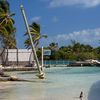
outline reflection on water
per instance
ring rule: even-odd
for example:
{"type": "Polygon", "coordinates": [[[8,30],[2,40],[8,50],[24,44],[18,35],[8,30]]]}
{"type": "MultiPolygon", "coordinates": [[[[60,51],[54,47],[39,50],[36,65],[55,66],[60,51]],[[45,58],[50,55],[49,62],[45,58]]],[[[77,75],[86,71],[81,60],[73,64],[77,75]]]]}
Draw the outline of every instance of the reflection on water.
{"type": "Polygon", "coordinates": [[[0,100],[79,100],[78,98],[81,90],[82,91],[84,92],[84,100],[88,100],[88,93],[90,90],[91,85],[100,79],[99,77],[100,75],[100,68],[94,67],[96,68],[82,68],[84,67],[78,68],[64,68],[57,67],[59,68],[51,68],[45,69],[46,73],[46,78],[43,80],[38,79],[35,75],[37,74],[33,72],[14,72],[8,73],[12,75],[17,75],[19,77],[25,79],[30,80],[30,82],[7,82],[3,83],[2,81],[0,84],[0,100]]]}

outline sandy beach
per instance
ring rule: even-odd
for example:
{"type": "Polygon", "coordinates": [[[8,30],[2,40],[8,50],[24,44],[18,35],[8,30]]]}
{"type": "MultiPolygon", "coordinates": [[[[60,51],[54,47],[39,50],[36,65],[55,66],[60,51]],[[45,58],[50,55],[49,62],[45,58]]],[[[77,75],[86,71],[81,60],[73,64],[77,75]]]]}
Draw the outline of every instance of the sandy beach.
{"type": "Polygon", "coordinates": [[[99,100],[99,96],[98,98],[100,91],[100,87],[99,89],[100,83],[99,79],[100,77],[100,69],[96,67],[97,68],[70,68],[62,67],[64,68],[58,67],[60,68],[51,68],[45,69],[46,74],[46,78],[43,80],[39,80],[36,76],[32,71],[28,72],[10,72],[6,74],[16,75],[16,76],[24,79],[33,80],[33,82],[1,82],[0,85],[1,93],[0,91],[0,96],[2,99],[3,100],[80,100],[79,97],[81,91],[83,91],[83,100],[99,100]]]}

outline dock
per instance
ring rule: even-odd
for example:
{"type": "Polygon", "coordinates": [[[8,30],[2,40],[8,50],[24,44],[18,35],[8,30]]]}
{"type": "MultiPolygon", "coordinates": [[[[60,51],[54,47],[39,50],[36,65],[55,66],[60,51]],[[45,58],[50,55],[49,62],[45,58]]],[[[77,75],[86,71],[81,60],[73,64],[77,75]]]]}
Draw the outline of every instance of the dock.
{"type": "Polygon", "coordinates": [[[93,62],[80,61],[75,61],[77,62],[72,62],[68,64],[56,64],[58,63],[54,64],[47,64],[43,66],[47,68],[54,67],[87,67],[98,66],[99,68],[100,64],[100,63],[95,63],[97,62],[93,63],[95,62],[91,63],[93,62]]]}

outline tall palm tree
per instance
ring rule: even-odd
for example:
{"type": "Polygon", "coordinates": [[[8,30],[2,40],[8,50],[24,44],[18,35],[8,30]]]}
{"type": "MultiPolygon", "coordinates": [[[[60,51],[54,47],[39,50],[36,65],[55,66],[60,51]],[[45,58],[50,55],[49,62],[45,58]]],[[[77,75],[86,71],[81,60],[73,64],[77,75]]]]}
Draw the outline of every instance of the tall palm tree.
{"type": "MultiPolygon", "coordinates": [[[[42,37],[47,38],[47,35],[41,35],[40,30],[40,25],[35,22],[33,22],[30,26],[29,24],[30,31],[34,45],[35,45],[36,48],[39,43],[39,41],[42,37]]],[[[29,38],[27,38],[24,43],[26,48],[30,49],[31,47],[31,43],[29,38]]],[[[27,31],[25,34],[26,35],[28,35],[27,31]]]]}
{"type": "Polygon", "coordinates": [[[49,44],[49,49],[50,47],[51,51],[57,51],[59,49],[58,44],[58,43],[53,42],[49,44]]]}
{"type": "MultiPolygon", "coordinates": [[[[16,48],[16,43],[15,34],[15,30],[16,30],[14,26],[14,19],[13,21],[12,16],[15,15],[10,13],[10,8],[9,3],[5,0],[1,0],[0,3],[0,42],[3,44],[0,46],[5,48],[3,49],[7,48],[5,49],[12,48],[16,48]]],[[[6,56],[7,58],[9,57],[7,56],[6,56]]],[[[7,54],[8,56],[8,53],[7,54]]]]}

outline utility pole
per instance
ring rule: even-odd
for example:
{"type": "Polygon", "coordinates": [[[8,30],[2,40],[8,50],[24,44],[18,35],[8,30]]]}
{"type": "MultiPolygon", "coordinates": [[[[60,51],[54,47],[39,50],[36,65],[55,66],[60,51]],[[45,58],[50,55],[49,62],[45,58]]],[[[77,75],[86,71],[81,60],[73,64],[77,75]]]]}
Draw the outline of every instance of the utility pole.
{"type": "Polygon", "coordinates": [[[44,75],[42,66],[40,66],[36,52],[35,47],[33,43],[32,37],[30,31],[28,23],[26,17],[23,5],[20,6],[20,7],[23,17],[25,24],[28,34],[31,44],[33,54],[36,61],[36,63],[39,73],[39,75],[36,75],[39,77],[37,78],[44,79],[44,75]]]}

